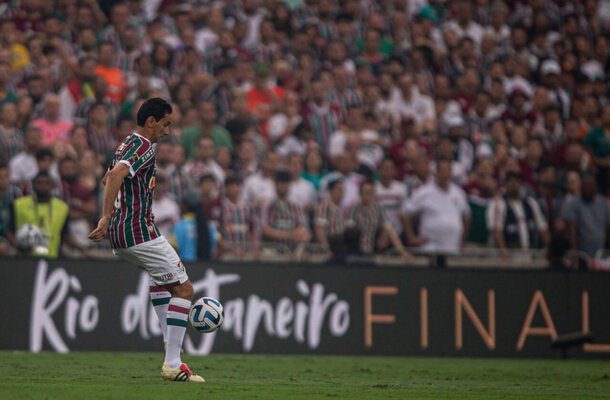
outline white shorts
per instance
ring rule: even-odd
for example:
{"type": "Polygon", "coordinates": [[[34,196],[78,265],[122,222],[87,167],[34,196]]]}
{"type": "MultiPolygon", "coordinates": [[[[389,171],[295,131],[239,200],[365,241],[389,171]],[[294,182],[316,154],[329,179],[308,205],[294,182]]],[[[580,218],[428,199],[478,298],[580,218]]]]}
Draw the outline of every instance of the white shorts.
{"type": "Polygon", "coordinates": [[[163,235],[156,239],[126,248],[121,248],[113,249],[114,254],[131,263],[146,270],[150,275],[152,280],[156,285],[168,287],[176,286],[187,281],[188,277],[184,266],[176,252],[163,235]]]}

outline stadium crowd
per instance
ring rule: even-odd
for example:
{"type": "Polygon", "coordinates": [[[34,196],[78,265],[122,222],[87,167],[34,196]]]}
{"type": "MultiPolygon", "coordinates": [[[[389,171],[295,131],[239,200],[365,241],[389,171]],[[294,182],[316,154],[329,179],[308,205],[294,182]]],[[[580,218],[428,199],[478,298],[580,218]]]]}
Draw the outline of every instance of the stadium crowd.
{"type": "Polygon", "coordinates": [[[103,175],[120,141],[132,132],[140,103],[155,95],[170,100],[173,106],[171,134],[157,145],[157,174],[153,211],[161,232],[172,239],[186,261],[247,253],[259,258],[262,245],[271,243],[295,253],[314,242],[339,261],[345,254],[377,254],[392,250],[409,259],[406,248],[457,254],[465,246],[496,247],[502,256],[513,249],[574,249],[593,257],[600,249],[609,248],[610,124],[610,2],[602,0],[527,0],[504,2],[496,0],[130,0],[123,2],[87,0],[12,0],[0,4],[0,230],[2,254],[14,254],[19,245],[15,235],[23,224],[39,225],[51,256],[58,256],[61,241],[88,256],[87,234],[98,219],[103,175]]]}

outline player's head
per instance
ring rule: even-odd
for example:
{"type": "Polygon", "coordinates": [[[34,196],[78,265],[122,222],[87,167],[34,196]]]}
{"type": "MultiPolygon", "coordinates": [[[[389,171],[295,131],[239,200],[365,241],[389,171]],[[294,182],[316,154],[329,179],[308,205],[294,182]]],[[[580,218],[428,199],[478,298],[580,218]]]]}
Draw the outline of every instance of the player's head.
{"type": "Polygon", "coordinates": [[[169,127],[171,123],[170,118],[172,111],[171,105],[163,99],[158,97],[146,100],[140,107],[137,113],[137,124],[139,128],[145,130],[143,133],[147,134],[147,138],[154,143],[158,142],[161,138],[169,133],[169,127]]]}

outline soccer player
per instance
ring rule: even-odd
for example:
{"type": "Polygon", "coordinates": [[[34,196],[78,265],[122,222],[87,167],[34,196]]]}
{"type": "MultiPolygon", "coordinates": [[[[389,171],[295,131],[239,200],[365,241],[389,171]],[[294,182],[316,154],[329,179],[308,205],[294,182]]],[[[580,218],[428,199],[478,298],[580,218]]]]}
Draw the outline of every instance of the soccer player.
{"type": "Polygon", "coordinates": [[[150,297],[160,321],[166,346],[165,360],[161,370],[161,375],[164,380],[195,382],[205,382],[202,377],[192,372],[186,364],[182,363],[180,351],[188,323],[188,315],[194,291],[183,264],[175,251],[156,227],[151,210],[151,206],[155,181],[155,151],[152,143],[157,143],[169,133],[171,106],[162,98],[151,98],[143,103],[137,112],[137,126],[134,132],[125,138],[116,151],[111,168],[104,177],[103,214],[97,226],[89,235],[89,239],[98,242],[108,236],[114,253],[129,262],[147,270],[151,278],[150,297]]]}

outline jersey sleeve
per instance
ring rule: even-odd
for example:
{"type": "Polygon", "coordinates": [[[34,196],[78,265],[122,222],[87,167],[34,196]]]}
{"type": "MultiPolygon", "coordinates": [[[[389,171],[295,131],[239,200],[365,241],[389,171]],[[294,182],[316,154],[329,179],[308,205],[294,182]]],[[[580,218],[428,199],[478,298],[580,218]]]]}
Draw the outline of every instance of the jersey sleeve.
{"type": "Polygon", "coordinates": [[[154,149],[150,143],[140,141],[135,143],[131,146],[127,146],[118,156],[118,162],[128,165],[131,177],[135,176],[138,172],[154,155],[154,149]]]}

